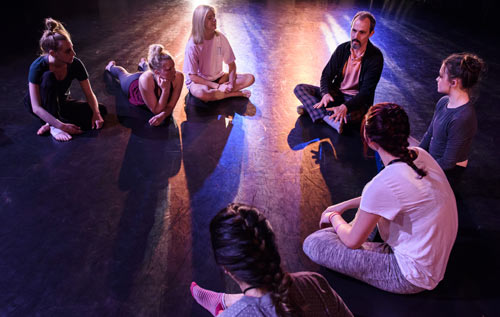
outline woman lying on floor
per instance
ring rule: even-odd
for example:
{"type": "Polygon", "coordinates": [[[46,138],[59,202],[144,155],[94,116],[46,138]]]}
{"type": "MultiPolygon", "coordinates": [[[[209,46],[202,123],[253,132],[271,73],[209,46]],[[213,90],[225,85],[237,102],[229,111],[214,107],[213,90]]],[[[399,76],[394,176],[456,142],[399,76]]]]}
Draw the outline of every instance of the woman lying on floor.
{"type": "Polygon", "coordinates": [[[100,129],[103,125],[104,121],[101,115],[96,97],[90,85],[88,74],[81,60],[75,57],[75,53],[70,35],[61,23],[48,17],[45,21],[46,28],[40,40],[40,46],[42,53],[31,65],[29,71],[29,92],[25,99],[25,104],[31,113],[40,118],[45,123],[37,132],[38,136],[50,132],[57,141],[67,141],[72,139],[72,135],[81,134],[83,130],[92,129],[100,129]],[[69,99],[69,88],[73,80],[77,78],[88,102],[69,99]]]}
{"type": "Polygon", "coordinates": [[[329,207],[322,213],[320,224],[332,226],[315,232],[305,239],[303,247],[305,253],[316,263],[363,281],[388,292],[408,294],[434,289],[443,278],[450,253],[456,237],[458,226],[457,211],[454,194],[443,171],[431,155],[421,148],[408,148],[409,124],[407,115],[403,109],[396,104],[382,103],[370,107],[362,126],[362,132],[365,144],[379,153],[383,162],[386,167],[365,186],[361,196],[329,207]],[[353,208],[358,208],[355,218],[350,224],[343,219],[343,212],[353,208]],[[376,226],[384,242],[367,242],[367,239],[376,226]]]}
{"type": "Polygon", "coordinates": [[[201,288],[194,281],[191,286],[191,293],[196,301],[215,316],[319,316],[353,316],[339,296],[322,276],[316,273],[304,272],[290,274],[284,271],[281,266],[281,260],[271,226],[263,214],[255,208],[241,204],[231,204],[216,215],[210,223],[210,234],[216,262],[238,284],[243,293],[238,294],[218,293],[201,288]]]}
{"type": "Polygon", "coordinates": [[[199,99],[204,102],[218,100],[230,97],[250,97],[250,90],[242,90],[253,84],[255,80],[253,74],[236,74],[235,56],[227,38],[220,32],[216,30],[217,26],[214,7],[204,5],[200,5],[195,10],[193,14],[191,35],[186,46],[185,53],[184,66],[183,70],[186,75],[186,83],[191,95],[199,99]],[[229,66],[228,74],[223,71],[223,62],[229,66]]]}
{"type": "Polygon", "coordinates": [[[149,121],[150,126],[159,126],[167,117],[171,116],[179,98],[182,88],[184,77],[181,72],[176,71],[174,62],[170,54],[159,44],[153,44],[149,46],[149,50],[147,62],[142,58],[139,67],[140,72],[132,73],[127,72],[122,66],[116,66],[114,61],[109,62],[106,68],[112,75],[120,81],[121,88],[124,94],[128,95],[128,101],[134,106],[146,105],[154,115],[149,121]]]}

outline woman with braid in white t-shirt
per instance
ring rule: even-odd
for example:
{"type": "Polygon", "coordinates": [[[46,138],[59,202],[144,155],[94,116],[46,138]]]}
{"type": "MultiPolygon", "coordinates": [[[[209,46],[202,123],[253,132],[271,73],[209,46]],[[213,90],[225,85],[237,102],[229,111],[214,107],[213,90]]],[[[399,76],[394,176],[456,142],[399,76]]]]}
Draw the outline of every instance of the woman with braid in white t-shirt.
{"type": "Polygon", "coordinates": [[[429,153],[418,147],[408,147],[409,125],[407,114],[400,106],[390,103],[381,103],[371,107],[365,117],[362,128],[365,143],[379,154],[385,166],[364,188],[361,196],[329,207],[322,213],[320,225],[331,225],[331,227],[314,232],[305,239],[303,247],[305,253],[316,263],[363,281],[388,292],[408,294],[434,289],[443,278],[450,253],[456,237],[458,226],[456,202],[453,192],[442,169],[429,153]],[[354,207],[358,209],[355,218],[351,223],[347,223],[342,216],[343,212],[354,207]],[[383,242],[370,242],[366,240],[376,225],[383,242]]]}

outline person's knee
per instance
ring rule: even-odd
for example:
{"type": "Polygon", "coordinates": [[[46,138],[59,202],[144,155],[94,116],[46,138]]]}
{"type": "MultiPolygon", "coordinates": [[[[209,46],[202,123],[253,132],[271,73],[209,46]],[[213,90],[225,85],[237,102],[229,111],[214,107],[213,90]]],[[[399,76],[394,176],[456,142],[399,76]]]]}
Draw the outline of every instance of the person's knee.
{"type": "Polygon", "coordinates": [[[299,96],[303,90],[304,86],[304,84],[299,84],[295,86],[294,90],[294,94],[297,96],[299,96]]]}
{"type": "Polygon", "coordinates": [[[209,87],[201,87],[199,88],[190,90],[190,93],[197,98],[204,102],[206,102],[211,101],[213,97],[213,93],[210,92],[208,88],[209,87]]]}
{"type": "Polygon", "coordinates": [[[250,86],[255,82],[255,78],[253,74],[247,74],[247,83],[248,85],[246,86],[250,86]]]}
{"type": "Polygon", "coordinates": [[[306,237],[306,238],[303,243],[303,252],[313,261],[317,260],[316,259],[315,254],[317,253],[312,251],[316,248],[316,237],[317,233],[315,232],[306,237]]]}
{"type": "Polygon", "coordinates": [[[41,78],[41,82],[40,86],[45,88],[46,87],[52,87],[56,85],[57,81],[57,80],[54,73],[51,71],[47,71],[43,73],[41,78]]]}

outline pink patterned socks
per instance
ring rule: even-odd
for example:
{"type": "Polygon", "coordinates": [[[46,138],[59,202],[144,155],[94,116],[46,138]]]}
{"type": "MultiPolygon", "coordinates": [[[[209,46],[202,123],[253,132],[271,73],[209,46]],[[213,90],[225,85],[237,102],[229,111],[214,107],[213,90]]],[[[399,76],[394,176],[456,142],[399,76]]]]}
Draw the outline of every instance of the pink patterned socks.
{"type": "Polygon", "coordinates": [[[194,282],[191,283],[190,290],[192,295],[195,300],[199,304],[207,310],[214,316],[216,316],[225,309],[223,301],[223,293],[219,293],[204,289],[199,286],[194,282]]]}

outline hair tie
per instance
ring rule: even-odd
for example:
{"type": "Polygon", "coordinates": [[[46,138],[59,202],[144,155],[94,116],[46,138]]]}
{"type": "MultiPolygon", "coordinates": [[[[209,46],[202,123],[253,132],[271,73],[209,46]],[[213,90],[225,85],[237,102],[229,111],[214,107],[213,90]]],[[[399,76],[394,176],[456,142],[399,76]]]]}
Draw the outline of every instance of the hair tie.
{"type": "Polygon", "coordinates": [[[247,288],[243,290],[243,294],[246,295],[246,292],[252,289],[256,289],[258,287],[256,286],[249,286],[251,287],[247,287],[247,288]]]}

